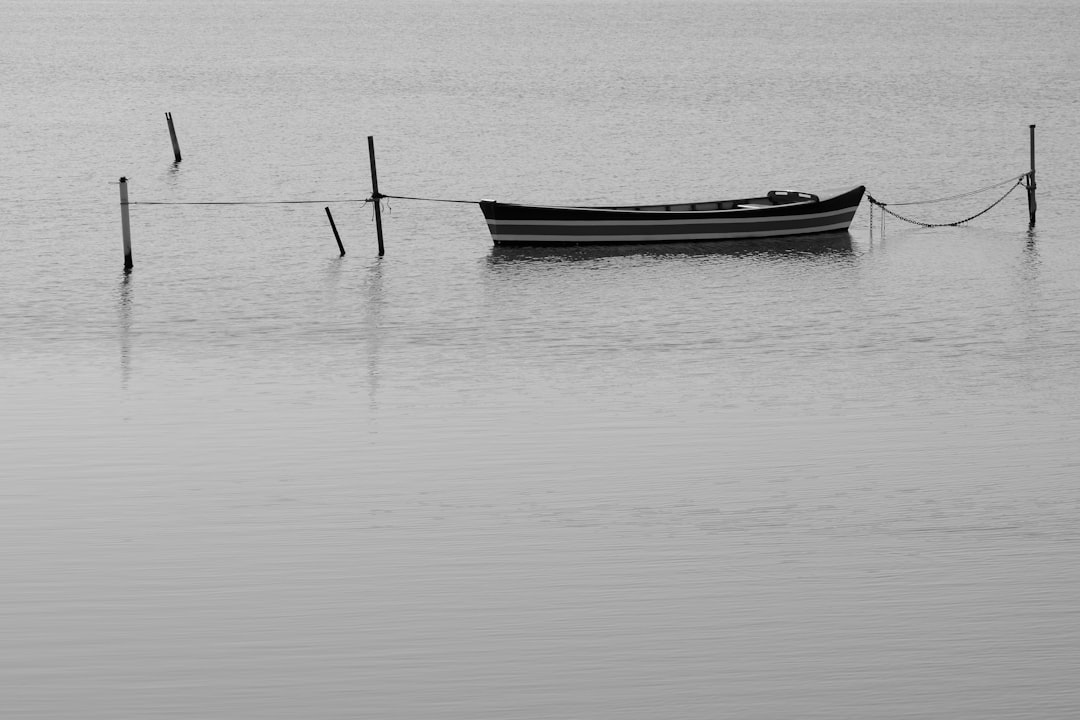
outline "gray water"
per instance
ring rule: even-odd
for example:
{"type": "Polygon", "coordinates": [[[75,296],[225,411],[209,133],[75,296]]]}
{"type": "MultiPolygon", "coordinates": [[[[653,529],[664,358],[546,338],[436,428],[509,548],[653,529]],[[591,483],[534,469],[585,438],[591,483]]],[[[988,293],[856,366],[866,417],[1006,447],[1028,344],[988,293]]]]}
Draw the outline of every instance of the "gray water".
{"type": "MultiPolygon", "coordinates": [[[[1072,2],[0,2],[0,716],[13,718],[1064,718],[1080,713],[1080,10],[1072,2]],[[377,258],[370,207],[356,201],[331,204],[349,254],[340,259],[322,207],[332,201],[370,195],[366,135],[374,135],[384,194],[475,200],[594,203],[701,200],[774,189],[812,190],[864,183],[878,200],[906,202],[969,192],[1025,173],[1029,124],[1038,124],[1039,219],[1030,231],[1023,189],[961,227],[928,229],[887,218],[864,203],[848,235],[790,246],[561,251],[494,250],[475,205],[392,200],[385,216],[387,256],[377,258]],[[123,274],[117,180],[128,176],[132,202],[312,200],[311,205],[131,205],[135,271],[123,274]],[[174,113],[184,160],[174,165],[164,117],[174,113]]],[[[901,208],[916,220],[949,222],[980,212],[1009,186],[945,203],[901,208]]]]}

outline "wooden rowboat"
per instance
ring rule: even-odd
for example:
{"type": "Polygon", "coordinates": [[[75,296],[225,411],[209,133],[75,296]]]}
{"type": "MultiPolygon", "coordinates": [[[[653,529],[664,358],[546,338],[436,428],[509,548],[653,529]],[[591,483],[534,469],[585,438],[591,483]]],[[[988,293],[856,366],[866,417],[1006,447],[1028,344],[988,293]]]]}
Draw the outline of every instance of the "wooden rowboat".
{"type": "Polygon", "coordinates": [[[483,200],[479,203],[495,245],[561,245],[658,243],[744,240],[847,231],[865,191],[863,185],[848,190],[820,196],[804,192],[772,191],[761,197],[689,203],[606,207],[566,207],[517,204],[483,200]]]}

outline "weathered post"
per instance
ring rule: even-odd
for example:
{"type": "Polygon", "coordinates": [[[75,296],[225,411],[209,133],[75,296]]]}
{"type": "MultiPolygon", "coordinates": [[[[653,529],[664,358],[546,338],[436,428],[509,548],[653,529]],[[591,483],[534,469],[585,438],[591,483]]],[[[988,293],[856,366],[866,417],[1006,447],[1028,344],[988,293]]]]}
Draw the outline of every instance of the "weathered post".
{"type": "Polygon", "coordinates": [[[122,176],[119,180],[123,246],[125,262],[124,267],[125,273],[129,273],[133,268],[131,248],[127,178],[122,176]]]}
{"type": "Polygon", "coordinates": [[[332,229],[340,251],[340,256],[345,256],[346,252],[344,248],[329,207],[325,207],[325,211],[332,229]]]}
{"type": "Polygon", "coordinates": [[[372,195],[370,199],[374,204],[374,213],[376,225],[378,245],[378,252],[379,256],[384,256],[384,250],[383,233],[381,221],[381,199],[383,196],[379,193],[376,168],[376,162],[374,148],[373,136],[367,136],[372,184],[372,195]]]}
{"type": "Polygon", "coordinates": [[[1033,227],[1036,223],[1036,212],[1037,208],[1036,195],[1035,149],[1035,131],[1036,125],[1033,124],[1029,126],[1030,134],[1030,170],[1027,179],[1027,188],[1029,211],[1029,225],[1033,227]]]}
{"type": "Polygon", "coordinates": [[[174,124],[171,114],[171,112],[165,112],[169,131],[174,154],[175,162],[181,162],[181,154],[178,142],[174,124]]]}

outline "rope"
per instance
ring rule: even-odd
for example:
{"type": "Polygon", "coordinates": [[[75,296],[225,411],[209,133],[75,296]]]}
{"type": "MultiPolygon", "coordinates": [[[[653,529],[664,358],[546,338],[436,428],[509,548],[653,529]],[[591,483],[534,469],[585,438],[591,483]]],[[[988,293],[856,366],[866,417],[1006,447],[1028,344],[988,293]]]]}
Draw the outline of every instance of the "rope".
{"type": "Polygon", "coordinates": [[[183,201],[129,201],[127,205],[263,205],[286,204],[311,204],[344,203],[356,202],[367,203],[370,199],[365,200],[351,199],[336,199],[334,200],[295,200],[273,201],[183,201]]]}
{"type": "Polygon", "coordinates": [[[882,203],[868,194],[867,198],[871,205],[876,205],[881,208],[883,212],[906,222],[927,228],[944,227],[950,227],[957,226],[975,219],[988,212],[1007,198],[1015,189],[1023,184],[1029,173],[1025,173],[1017,178],[1012,178],[1009,182],[1015,180],[1015,184],[1000,198],[985,209],[969,217],[958,221],[947,223],[928,223],[915,220],[899,215],[888,208],[886,203],[882,203]]]}
{"type": "Polygon", "coordinates": [[[453,203],[470,204],[479,204],[479,201],[469,200],[447,199],[422,197],[402,196],[380,194],[381,197],[387,198],[413,200],[435,202],[453,203]]]}
{"type": "Polygon", "coordinates": [[[252,201],[129,201],[127,205],[264,205],[287,204],[315,204],[338,203],[371,203],[375,200],[388,199],[400,199],[421,201],[468,204],[479,204],[480,201],[391,195],[379,193],[378,195],[364,199],[304,200],[252,201]]]}
{"type": "Polygon", "coordinates": [[[467,204],[479,204],[478,201],[410,196],[401,196],[378,193],[369,198],[363,202],[368,203],[372,203],[372,219],[375,220],[375,203],[378,202],[380,207],[383,199],[387,200],[386,208],[387,215],[392,214],[392,207],[389,201],[391,199],[399,199],[420,201],[467,204]]]}
{"type": "Polygon", "coordinates": [[[1026,172],[1019,175],[980,189],[947,197],[925,200],[904,202],[902,203],[889,203],[889,205],[896,206],[905,206],[943,202],[969,197],[1001,186],[1021,180],[1031,174],[1026,172]]]}

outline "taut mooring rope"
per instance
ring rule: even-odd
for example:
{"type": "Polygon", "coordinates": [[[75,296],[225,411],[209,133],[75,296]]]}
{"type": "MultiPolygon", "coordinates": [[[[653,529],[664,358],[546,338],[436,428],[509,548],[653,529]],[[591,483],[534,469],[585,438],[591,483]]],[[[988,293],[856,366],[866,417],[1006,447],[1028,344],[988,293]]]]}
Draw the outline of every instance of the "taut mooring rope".
{"type": "Polygon", "coordinates": [[[998,187],[1024,179],[1030,174],[1026,172],[1019,175],[980,189],[947,197],[932,199],[899,203],[887,203],[892,206],[905,206],[925,204],[930,204],[949,201],[968,197],[979,194],[998,187]]]}
{"type": "Polygon", "coordinates": [[[471,200],[447,199],[422,197],[404,196],[381,194],[381,197],[388,198],[435,202],[470,204],[479,204],[479,201],[471,200]]]}
{"type": "Polygon", "coordinates": [[[336,199],[332,200],[291,200],[269,201],[130,201],[128,205],[264,205],[287,204],[316,204],[339,203],[365,203],[370,201],[365,199],[336,199]]]}
{"type": "Polygon", "coordinates": [[[1003,201],[1018,187],[1024,184],[1024,180],[1029,177],[1029,173],[1024,173],[1019,176],[995,184],[982,189],[945,198],[903,203],[882,203],[867,193],[867,198],[871,205],[871,218],[873,205],[880,207],[883,212],[903,221],[926,228],[945,227],[952,227],[960,225],[975,219],[988,212],[1003,201]],[[889,209],[889,205],[898,206],[934,203],[968,197],[1011,182],[1013,184],[1002,196],[982,211],[961,220],[945,223],[927,223],[902,216],[889,209]]]}
{"type": "MultiPolygon", "coordinates": [[[[377,202],[381,205],[382,200],[399,199],[419,201],[448,203],[469,204],[479,204],[479,201],[469,200],[451,199],[409,196],[401,196],[378,193],[365,201],[373,204],[372,213],[373,221],[375,217],[375,212],[374,203],[377,202]]],[[[388,201],[386,207],[388,214],[392,212],[392,207],[388,201]]]]}
{"type": "Polygon", "coordinates": [[[480,204],[475,200],[467,200],[391,195],[379,193],[378,197],[371,197],[363,199],[354,199],[350,198],[326,200],[284,200],[262,201],[129,201],[128,205],[266,205],[291,204],[359,203],[366,204],[383,199],[398,199],[433,202],[471,204],[480,204]]]}

